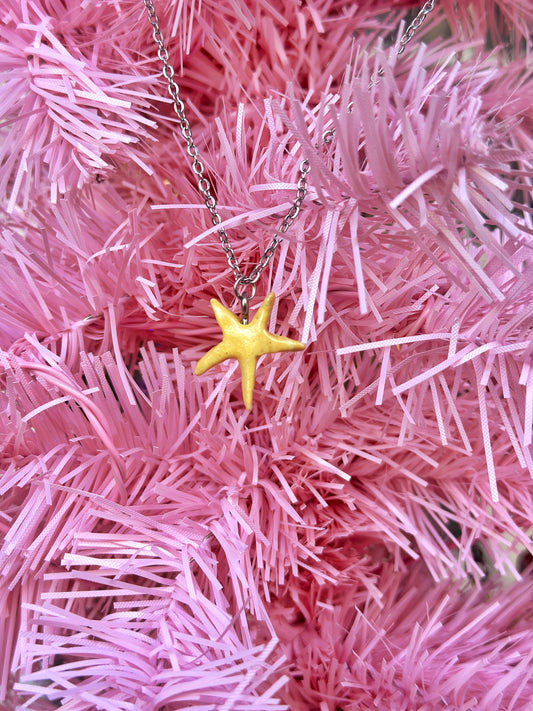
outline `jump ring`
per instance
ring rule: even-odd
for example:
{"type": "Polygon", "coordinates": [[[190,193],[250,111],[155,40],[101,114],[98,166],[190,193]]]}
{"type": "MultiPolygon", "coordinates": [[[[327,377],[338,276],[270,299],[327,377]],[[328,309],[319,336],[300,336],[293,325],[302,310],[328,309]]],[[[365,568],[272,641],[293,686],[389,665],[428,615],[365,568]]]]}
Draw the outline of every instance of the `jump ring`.
{"type": "Polygon", "coordinates": [[[249,277],[243,275],[236,279],[234,287],[234,291],[237,298],[242,301],[244,297],[248,301],[254,298],[256,291],[256,285],[255,281],[251,281],[249,277]],[[242,291],[240,287],[244,287],[242,291]]]}

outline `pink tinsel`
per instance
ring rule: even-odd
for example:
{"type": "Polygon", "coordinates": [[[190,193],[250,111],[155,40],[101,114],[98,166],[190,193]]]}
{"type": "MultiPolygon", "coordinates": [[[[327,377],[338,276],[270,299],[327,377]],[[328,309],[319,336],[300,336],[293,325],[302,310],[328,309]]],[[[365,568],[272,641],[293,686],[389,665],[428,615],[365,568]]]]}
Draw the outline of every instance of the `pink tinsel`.
{"type": "Polygon", "coordinates": [[[400,57],[394,45],[419,6],[415,1],[154,0],[193,132],[238,259],[249,269],[256,263],[294,199],[301,160],[310,160],[309,191],[301,212],[258,284],[258,296],[278,294],[270,330],[308,343],[304,353],[271,355],[259,362],[253,411],[243,408],[239,369],[231,360],[195,378],[194,363],[221,338],[208,299],[234,307],[232,276],[194,182],[141,0],[4,0],[0,9],[1,122],[0,391],[3,454],[0,481],[0,710],[165,711],[186,708],[223,711],[432,711],[436,709],[525,711],[533,709],[533,605],[531,601],[533,496],[533,224],[530,197],[533,168],[530,0],[441,0],[400,57]]]}

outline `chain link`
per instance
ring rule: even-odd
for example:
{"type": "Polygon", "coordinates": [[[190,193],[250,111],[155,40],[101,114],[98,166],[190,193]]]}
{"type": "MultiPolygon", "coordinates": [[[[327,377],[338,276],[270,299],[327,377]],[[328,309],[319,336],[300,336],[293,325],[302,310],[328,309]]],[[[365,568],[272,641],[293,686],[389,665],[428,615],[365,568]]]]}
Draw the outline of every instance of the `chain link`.
{"type": "MultiPolygon", "coordinates": [[[[220,243],[235,279],[234,290],[241,303],[243,310],[243,318],[247,318],[248,303],[255,295],[256,283],[274,255],[284,236],[298,216],[308,190],[307,176],[310,170],[309,160],[304,159],[299,166],[300,176],[297,185],[296,197],[257,264],[247,275],[243,274],[237,257],[231,245],[225,228],[221,225],[222,219],[219,213],[215,198],[211,190],[211,183],[205,175],[205,167],[199,156],[199,150],[194,141],[190,125],[185,112],[185,105],[180,96],[179,86],[174,80],[174,69],[170,63],[168,51],[165,45],[157,14],[152,0],[143,0],[152,28],[152,35],[158,49],[157,54],[163,65],[162,74],[168,85],[168,92],[172,100],[174,110],[178,118],[178,124],[186,146],[186,151],[191,161],[192,172],[198,178],[197,187],[210,214],[212,223],[216,227],[220,243]]],[[[435,5],[435,0],[431,0],[426,2],[400,39],[400,47],[396,54],[401,55],[404,50],[435,5]]],[[[323,136],[323,143],[327,145],[333,140],[335,129],[328,129],[323,136]]],[[[369,90],[383,74],[383,66],[370,79],[369,90]]]]}

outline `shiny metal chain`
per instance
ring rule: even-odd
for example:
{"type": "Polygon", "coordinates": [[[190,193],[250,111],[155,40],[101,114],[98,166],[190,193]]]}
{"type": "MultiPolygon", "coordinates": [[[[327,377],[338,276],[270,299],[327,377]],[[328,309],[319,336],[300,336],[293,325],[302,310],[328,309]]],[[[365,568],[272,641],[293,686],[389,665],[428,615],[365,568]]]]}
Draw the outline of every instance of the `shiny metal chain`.
{"type": "Polygon", "coordinates": [[[435,4],[435,0],[426,1],[417,15],[410,24],[400,40],[400,47],[397,52],[398,56],[404,52],[406,45],[410,42],[414,35],[434,8],[435,4]]]}
{"type": "MultiPolygon", "coordinates": [[[[299,167],[300,176],[297,185],[296,197],[257,264],[247,275],[242,272],[238,259],[230,243],[228,235],[224,227],[211,188],[211,183],[205,175],[205,167],[199,156],[199,150],[194,141],[189,123],[185,111],[185,105],[180,96],[179,86],[174,80],[174,70],[169,61],[169,56],[160,27],[159,20],[152,0],[143,0],[152,28],[153,38],[158,48],[158,57],[163,65],[162,73],[168,84],[168,91],[171,97],[182,135],[186,144],[186,150],[191,160],[192,173],[198,178],[197,187],[211,216],[212,225],[216,226],[221,245],[235,279],[234,290],[241,303],[244,323],[248,319],[248,303],[255,295],[257,281],[272,258],[283,237],[298,216],[308,188],[307,176],[310,170],[310,165],[307,159],[302,160],[299,167]]],[[[428,0],[422,7],[401,38],[397,55],[402,54],[414,35],[434,8],[435,0],[428,0]]],[[[381,66],[371,78],[369,89],[378,82],[383,73],[381,66]]],[[[331,129],[324,133],[323,144],[331,143],[335,130],[331,129]]]]}
{"type": "MultiPolygon", "coordinates": [[[[405,50],[406,46],[413,38],[415,34],[435,7],[435,0],[428,0],[423,5],[402,36],[399,41],[399,47],[396,52],[397,56],[401,55],[405,50]]],[[[381,65],[371,76],[368,86],[368,91],[379,82],[384,73],[384,69],[381,65]]],[[[323,142],[327,144],[331,143],[336,129],[328,129],[323,135],[323,142]]],[[[348,112],[352,111],[353,101],[348,106],[348,112]]]]}
{"type": "MultiPolygon", "coordinates": [[[[416,16],[409,25],[399,41],[399,47],[396,53],[399,57],[405,50],[406,46],[412,39],[417,31],[434,8],[435,4],[435,0],[428,0],[421,8],[416,16]]],[[[378,80],[384,75],[384,70],[381,65],[376,72],[371,77],[368,87],[369,90],[380,81],[378,80]]]]}
{"type": "Polygon", "coordinates": [[[283,237],[299,214],[308,189],[307,176],[311,167],[306,158],[300,163],[296,197],[266,249],[256,265],[247,275],[243,274],[237,257],[231,245],[225,228],[221,225],[222,219],[218,211],[216,201],[211,190],[211,183],[205,175],[205,167],[199,156],[199,150],[194,141],[189,123],[185,111],[185,106],[179,94],[179,87],[174,80],[174,70],[169,61],[169,56],[160,27],[158,17],[152,0],[144,0],[152,30],[153,38],[158,48],[158,56],[163,65],[162,73],[168,84],[168,88],[181,132],[186,144],[186,149],[191,161],[192,172],[198,178],[197,187],[211,216],[212,225],[216,226],[221,245],[235,278],[234,291],[241,302],[243,314],[243,322],[247,320],[248,303],[255,295],[257,281],[269,263],[283,237]]]}

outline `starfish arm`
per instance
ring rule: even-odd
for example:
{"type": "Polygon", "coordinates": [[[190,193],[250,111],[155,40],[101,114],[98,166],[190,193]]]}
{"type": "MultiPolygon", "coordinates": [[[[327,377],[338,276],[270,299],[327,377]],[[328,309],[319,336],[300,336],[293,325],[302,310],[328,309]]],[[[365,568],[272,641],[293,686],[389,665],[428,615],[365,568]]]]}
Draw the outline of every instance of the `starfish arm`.
{"type": "Polygon", "coordinates": [[[243,398],[245,406],[248,410],[252,410],[253,392],[255,380],[255,371],[257,358],[254,356],[248,356],[246,357],[239,358],[239,363],[241,371],[242,389],[243,398]]]}
{"type": "Polygon", "coordinates": [[[287,337],[277,335],[266,332],[262,335],[261,342],[261,349],[262,353],[272,353],[284,351],[300,351],[305,349],[305,344],[287,337]]]}
{"type": "Polygon", "coordinates": [[[275,298],[275,294],[271,292],[265,299],[255,314],[250,324],[255,326],[260,330],[266,329],[268,320],[274,304],[275,298]]]}
{"type": "Polygon", "coordinates": [[[237,316],[234,314],[216,299],[211,299],[210,302],[216,319],[223,333],[225,333],[237,327],[242,326],[237,316]]]}
{"type": "Polygon", "coordinates": [[[223,341],[209,350],[197,363],[194,371],[195,375],[200,375],[206,372],[208,369],[232,356],[228,354],[228,350],[223,341]]]}

